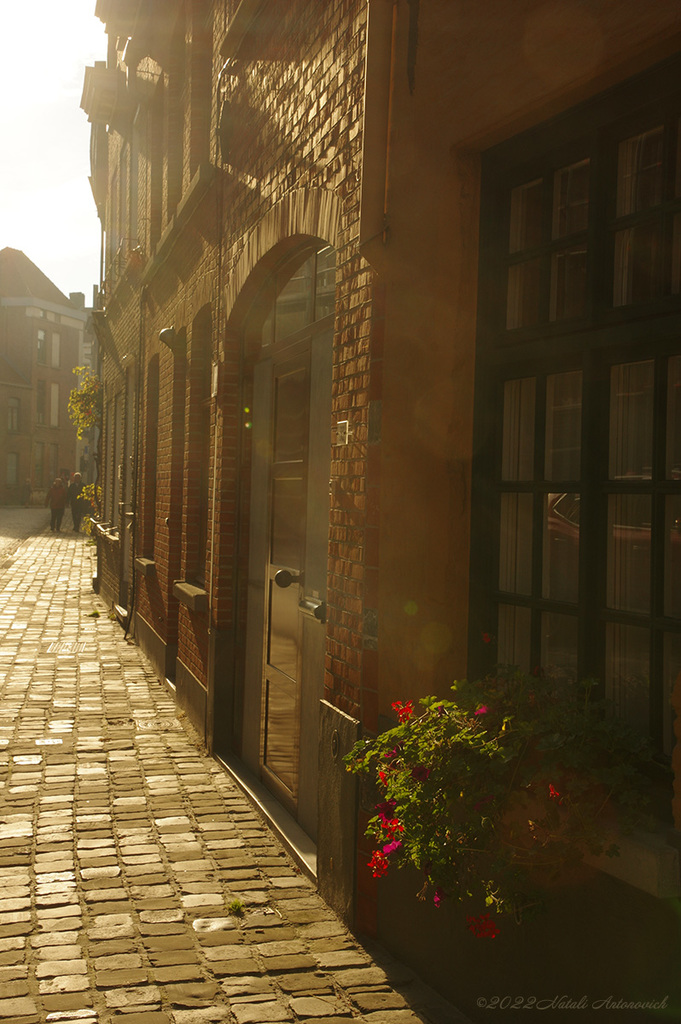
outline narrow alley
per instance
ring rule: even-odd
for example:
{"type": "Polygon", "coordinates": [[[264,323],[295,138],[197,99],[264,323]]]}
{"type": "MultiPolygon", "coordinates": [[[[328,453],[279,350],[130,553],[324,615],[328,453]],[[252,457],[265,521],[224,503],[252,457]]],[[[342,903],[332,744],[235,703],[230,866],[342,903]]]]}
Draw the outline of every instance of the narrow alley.
{"type": "Polygon", "coordinates": [[[454,1024],[465,1019],[417,981],[410,971],[376,950],[367,952],[326,906],[222,767],[206,754],[176,713],[176,706],[134,643],[128,641],[91,589],[94,549],[83,536],[41,534],[23,541],[0,574],[0,1021],[22,1024],[53,1022],[152,1024],[263,1024],[280,1021],[454,1024]]]}

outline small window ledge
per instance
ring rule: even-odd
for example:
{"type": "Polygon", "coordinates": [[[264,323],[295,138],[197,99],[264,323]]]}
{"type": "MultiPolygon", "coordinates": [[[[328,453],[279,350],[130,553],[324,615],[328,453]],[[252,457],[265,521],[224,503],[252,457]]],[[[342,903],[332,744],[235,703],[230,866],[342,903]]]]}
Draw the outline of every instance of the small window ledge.
{"type": "Polygon", "coordinates": [[[196,612],[206,612],[208,609],[208,594],[205,590],[201,588],[183,581],[175,581],[173,585],[173,593],[179,602],[196,612]]]}
{"type": "Polygon", "coordinates": [[[603,872],[653,896],[661,899],[678,898],[681,894],[681,879],[679,863],[679,849],[669,843],[663,834],[644,832],[635,832],[630,835],[621,836],[613,840],[619,849],[619,855],[611,857],[602,855],[598,857],[586,856],[585,861],[603,872]]]}
{"type": "Polygon", "coordinates": [[[120,538],[118,529],[107,523],[94,523],[93,526],[94,530],[98,537],[99,537],[110,542],[118,542],[120,538]]]}
{"type": "Polygon", "coordinates": [[[154,575],[156,570],[156,564],[155,560],[142,557],[137,557],[135,560],[135,566],[140,575],[145,576],[154,575]]]}

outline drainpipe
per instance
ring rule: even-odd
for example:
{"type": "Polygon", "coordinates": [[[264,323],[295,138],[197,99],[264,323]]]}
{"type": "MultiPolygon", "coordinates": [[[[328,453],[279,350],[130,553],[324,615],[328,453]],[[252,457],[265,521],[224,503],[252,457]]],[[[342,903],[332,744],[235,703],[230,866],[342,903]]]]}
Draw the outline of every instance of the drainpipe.
{"type": "Polygon", "coordinates": [[[392,123],[397,25],[397,0],[369,0],[367,14],[367,32],[366,36],[362,176],[360,204],[360,230],[359,249],[371,265],[380,270],[381,256],[389,231],[388,216],[390,145],[392,123]]]}

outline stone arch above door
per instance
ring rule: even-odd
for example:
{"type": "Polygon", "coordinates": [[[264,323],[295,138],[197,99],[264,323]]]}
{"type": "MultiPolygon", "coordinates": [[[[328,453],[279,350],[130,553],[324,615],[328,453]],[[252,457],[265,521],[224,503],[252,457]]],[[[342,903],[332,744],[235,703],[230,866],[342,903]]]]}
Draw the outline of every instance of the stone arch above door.
{"type": "Polygon", "coordinates": [[[292,191],[275,204],[247,236],[240,256],[225,289],[225,316],[228,330],[239,328],[264,280],[288,252],[294,250],[306,239],[317,239],[337,248],[340,228],[341,202],[335,193],[321,188],[292,191]]]}

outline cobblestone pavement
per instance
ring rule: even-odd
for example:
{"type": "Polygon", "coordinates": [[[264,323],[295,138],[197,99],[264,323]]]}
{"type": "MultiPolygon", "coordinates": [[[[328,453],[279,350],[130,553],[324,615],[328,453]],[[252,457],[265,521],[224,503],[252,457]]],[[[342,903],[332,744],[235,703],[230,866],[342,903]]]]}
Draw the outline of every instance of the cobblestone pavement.
{"type": "Polygon", "coordinates": [[[263,1024],[304,1021],[308,1024],[415,1024],[419,1021],[453,1024],[464,1019],[425,988],[406,969],[375,950],[372,957],[341,924],[294,865],[236,785],[176,717],[176,707],[139,650],[123,633],[91,590],[94,550],[82,536],[46,534],[27,539],[0,574],[0,1024],[39,1024],[70,1021],[79,1024],[263,1024]]]}
{"type": "MultiPolygon", "coordinates": [[[[22,541],[29,536],[43,532],[49,526],[50,518],[49,510],[43,507],[0,507],[0,567],[7,560],[22,541]]],[[[65,513],[65,528],[71,527],[70,510],[65,513]]]]}

